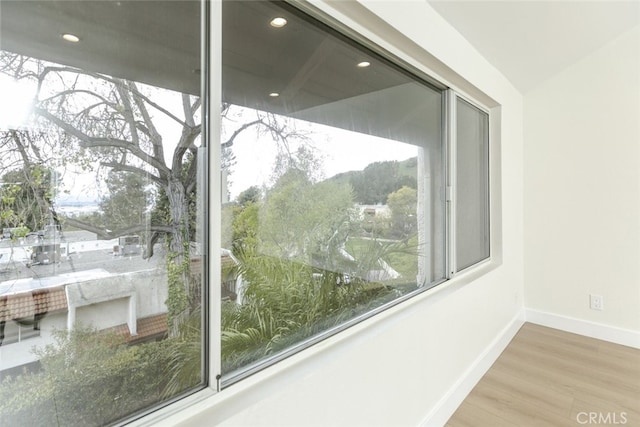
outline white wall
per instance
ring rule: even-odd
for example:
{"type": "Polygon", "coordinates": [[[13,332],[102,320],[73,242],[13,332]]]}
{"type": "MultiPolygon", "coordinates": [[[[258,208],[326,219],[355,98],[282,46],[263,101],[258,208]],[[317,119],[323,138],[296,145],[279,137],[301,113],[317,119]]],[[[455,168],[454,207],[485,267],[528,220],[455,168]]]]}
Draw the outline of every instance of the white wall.
{"type": "Polygon", "coordinates": [[[0,346],[0,371],[40,360],[33,352],[33,348],[37,347],[41,348],[55,342],[54,336],[54,332],[66,329],[66,311],[63,312],[49,313],[41,320],[40,327],[41,328],[39,336],[26,339],[21,342],[0,346]]]}
{"type": "Polygon", "coordinates": [[[528,309],[640,333],[640,31],[637,27],[563,71],[526,94],[524,98],[525,126],[525,302],[528,309]],[[604,296],[604,311],[589,310],[589,293],[604,296]]]}
{"type": "Polygon", "coordinates": [[[77,327],[81,326],[100,329],[104,329],[113,327],[127,323],[129,318],[129,298],[120,298],[116,299],[78,307],[76,311],[75,323],[77,327]]]}
{"type": "Polygon", "coordinates": [[[480,98],[502,116],[495,123],[502,126],[501,149],[493,154],[502,159],[503,184],[492,189],[502,198],[501,211],[493,212],[495,218],[502,217],[502,226],[494,230],[494,236],[503,236],[503,263],[489,273],[465,285],[442,285],[435,295],[423,295],[348,330],[187,408],[176,405],[178,413],[164,421],[164,425],[206,426],[215,425],[251,426],[301,426],[310,425],[359,426],[418,425],[430,420],[429,425],[442,424],[442,410],[432,419],[428,414],[441,408],[442,400],[475,365],[479,358],[510,325],[519,326],[517,318],[522,306],[523,279],[522,240],[522,98],[513,87],[424,1],[364,2],[365,7],[354,2],[314,3],[421,68],[427,67],[460,89],[480,98]]]}

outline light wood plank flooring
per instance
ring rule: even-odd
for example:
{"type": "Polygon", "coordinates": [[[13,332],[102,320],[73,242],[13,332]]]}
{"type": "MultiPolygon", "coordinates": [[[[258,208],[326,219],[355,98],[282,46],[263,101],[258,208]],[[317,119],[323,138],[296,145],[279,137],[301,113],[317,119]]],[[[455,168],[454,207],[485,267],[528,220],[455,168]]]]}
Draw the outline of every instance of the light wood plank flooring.
{"type": "Polygon", "coordinates": [[[536,325],[526,322],[505,350],[464,401],[447,423],[446,427],[461,427],[542,426],[563,427],[616,425],[640,426],[640,350],[536,325]]]}

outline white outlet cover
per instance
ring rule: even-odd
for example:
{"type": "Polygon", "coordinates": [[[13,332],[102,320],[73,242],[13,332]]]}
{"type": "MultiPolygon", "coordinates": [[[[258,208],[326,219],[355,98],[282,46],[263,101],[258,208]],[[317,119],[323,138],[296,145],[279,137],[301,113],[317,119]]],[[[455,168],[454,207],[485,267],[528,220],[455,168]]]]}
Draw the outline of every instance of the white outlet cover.
{"type": "Polygon", "coordinates": [[[590,308],[594,310],[603,310],[603,297],[599,295],[590,294],[590,308]]]}

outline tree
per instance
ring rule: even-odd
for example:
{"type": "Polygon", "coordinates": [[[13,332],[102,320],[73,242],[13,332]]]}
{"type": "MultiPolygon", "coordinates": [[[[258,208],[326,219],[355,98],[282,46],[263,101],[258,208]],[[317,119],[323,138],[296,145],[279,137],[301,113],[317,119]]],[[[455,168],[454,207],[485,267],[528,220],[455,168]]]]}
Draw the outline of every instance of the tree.
{"type": "Polygon", "coordinates": [[[0,183],[0,200],[2,211],[0,218],[3,226],[10,227],[24,226],[32,230],[38,230],[52,221],[57,222],[58,218],[52,204],[52,199],[57,188],[57,176],[52,168],[51,159],[42,155],[51,146],[50,135],[43,131],[31,132],[20,130],[9,130],[0,133],[0,172],[2,176],[0,183]]]}
{"type": "Polygon", "coordinates": [[[381,290],[367,288],[362,281],[355,280],[349,287],[337,286],[344,281],[344,255],[341,251],[349,234],[354,214],[351,188],[347,184],[328,181],[318,182],[321,159],[314,157],[311,147],[303,147],[280,157],[274,166],[274,185],[265,189],[263,197],[258,196],[258,190],[250,189],[239,196],[238,203],[234,208],[233,231],[233,251],[239,263],[238,270],[247,286],[241,306],[224,305],[222,314],[223,372],[243,366],[345,320],[381,290]]]}
{"type": "Polygon", "coordinates": [[[237,202],[240,206],[244,206],[249,202],[257,203],[261,197],[261,191],[259,187],[254,185],[248,188],[239,194],[237,198],[237,202]]]}
{"type": "Polygon", "coordinates": [[[286,259],[297,259],[308,262],[315,256],[320,255],[328,260],[335,256],[335,252],[346,239],[354,216],[353,199],[350,187],[327,181],[314,184],[304,172],[296,169],[290,169],[279,178],[272,188],[267,191],[260,217],[258,236],[262,252],[286,259]]]}
{"type": "Polygon", "coordinates": [[[105,227],[112,230],[125,228],[132,224],[138,224],[143,223],[147,220],[146,214],[151,212],[154,200],[153,187],[146,179],[138,174],[122,171],[111,170],[108,175],[106,182],[108,192],[108,196],[101,201],[100,206],[103,216],[105,227]]]}
{"type": "MultiPolygon", "coordinates": [[[[35,125],[52,129],[65,144],[56,146],[67,164],[75,164],[87,170],[95,170],[96,166],[116,172],[133,174],[152,181],[165,192],[168,201],[169,219],[167,223],[146,223],[138,221],[116,230],[84,223],[72,218],[65,219],[68,224],[94,232],[102,238],[110,238],[149,230],[152,234],[147,243],[147,255],[152,256],[154,243],[163,233],[167,238],[169,249],[174,256],[168,261],[178,266],[186,265],[188,245],[192,238],[189,225],[189,200],[196,191],[197,179],[197,161],[187,161],[189,153],[195,159],[198,149],[197,143],[201,132],[199,97],[188,94],[174,94],[116,77],[50,63],[2,51],[0,55],[0,71],[17,78],[29,80],[38,86],[33,105],[35,125]],[[169,121],[177,131],[174,141],[165,141],[156,123],[169,121]],[[178,102],[182,105],[179,112],[172,106],[163,106],[153,99],[171,99],[170,103],[178,102]],[[171,154],[164,151],[172,146],[171,154]]],[[[176,307],[178,312],[172,313],[173,329],[177,330],[177,322],[187,317],[194,307],[176,307]]],[[[187,269],[183,269],[179,279],[174,285],[182,286],[185,293],[190,293],[192,285],[187,269]]],[[[25,144],[19,140],[15,143],[24,150],[25,144]]],[[[25,154],[23,160],[30,163],[31,159],[25,154]]]]}
{"type": "MultiPolygon", "coordinates": [[[[94,232],[101,238],[107,239],[149,231],[146,254],[153,257],[153,245],[165,235],[169,250],[168,265],[173,280],[169,286],[182,286],[182,290],[173,289],[176,294],[193,294],[193,283],[189,274],[189,243],[194,240],[199,138],[201,134],[201,98],[192,94],[178,94],[117,77],[56,64],[3,51],[0,55],[0,71],[16,79],[32,82],[37,88],[33,103],[34,127],[48,130],[41,136],[26,131],[27,138],[13,131],[3,133],[2,139],[11,143],[2,146],[10,159],[25,170],[31,170],[31,164],[41,164],[48,158],[59,158],[58,166],[62,168],[72,167],[86,172],[108,170],[112,177],[127,176],[126,180],[149,180],[159,189],[156,210],[151,216],[151,223],[137,220],[131,216],[125,217],[110,207],[118,205],[117,200],[131,196],[117,191],[109,196],[102,206],[107,208],[107,222],[99,225],[84,222],[72,217],[59,218],[68,225],[94,232]],[[112,230],[108,223],[121,226],[112,230]]],[[[293,133],[272,114],[257,113],[256,119],[237,126],[222,145],[226,168],[233,166],[233,154],[228,151],[238,135],[249,128],[263,129],[284,142],[293,133]]],[[[172,303],[172,330],[196,308],[172,303]]],[[[226,115],[231,106],[225,105],[222,113],[226,115]]],[[[38,202],[51,205],[50,200],[38,202]]]]}
{"type": "Polygon", "coordinates": [[[363,171],[348,172],[347,177],[343,178],[337,176],[338,179],[348,179],[352,186],[354,191],[355,200],[359,203],[364,204],[381,204],[385,203],[388,195],[397,190],[403,186],[407,186],[413,188],[417,188],[416,173],[416,158],[411,158],[402,162],[394,161],[389,161],[375,162],[367,165],[363,171]]]}
{"type": "Polygon", "coordinates": [[[401,188],[388,196],[387,203],[391,211],[391,226],[393,237],[402,238],[406,238],[412,236],[417,230],[417,192],[415,189],[405,186],[401,188]]]}
{"type": "Polygon", "coordinates": [[[52,189],[56,187],[51,182],[53,173],[49,170],[39,165],[30,165],[25,169],[8,172],[2,177],[2,186],[0,190],[0,205],[2,209],[2,224],[10,227],[25,226],[31,230],[38,230],[55,219],[55,214],[51,209],[52,189]]]}
{"type": "Polygon", "coordinates": [[[261,203],[249,201],[243,205],[236,206],[233,210],[233,221],[231,225],[232,233],[231,239],[233,252],[237,254],[247,252],[256,252],[258,244],[259,216],[261,203]]]}

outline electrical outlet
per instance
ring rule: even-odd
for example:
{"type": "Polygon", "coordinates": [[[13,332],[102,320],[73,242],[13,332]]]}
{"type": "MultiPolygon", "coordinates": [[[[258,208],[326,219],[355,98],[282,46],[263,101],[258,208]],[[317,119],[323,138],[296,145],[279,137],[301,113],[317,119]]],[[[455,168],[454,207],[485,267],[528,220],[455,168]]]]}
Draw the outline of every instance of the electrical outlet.
{"type": "Polygon", "coordinates": [[[603,297],[599,295],[590,294],[590,308],[593,310],[602,310],[604,309],[603,302],[603,297]]]}

